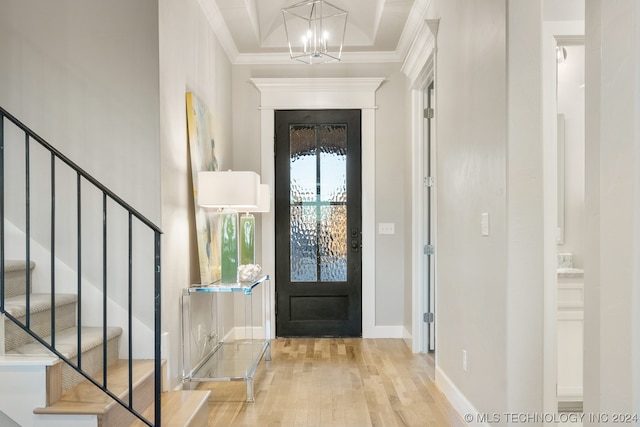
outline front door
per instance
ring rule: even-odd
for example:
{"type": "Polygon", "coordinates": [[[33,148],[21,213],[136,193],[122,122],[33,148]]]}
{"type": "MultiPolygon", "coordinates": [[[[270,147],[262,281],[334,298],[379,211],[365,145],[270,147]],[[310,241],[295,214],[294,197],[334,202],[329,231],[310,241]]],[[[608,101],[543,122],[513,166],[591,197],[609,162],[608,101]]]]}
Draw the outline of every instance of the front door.
{"type": "Polygon", "coordinates": [[[276,155],[275,163],[276,267],[276,336],[362,336],[361,265],[361,110],[275,111],[276,155]]]}

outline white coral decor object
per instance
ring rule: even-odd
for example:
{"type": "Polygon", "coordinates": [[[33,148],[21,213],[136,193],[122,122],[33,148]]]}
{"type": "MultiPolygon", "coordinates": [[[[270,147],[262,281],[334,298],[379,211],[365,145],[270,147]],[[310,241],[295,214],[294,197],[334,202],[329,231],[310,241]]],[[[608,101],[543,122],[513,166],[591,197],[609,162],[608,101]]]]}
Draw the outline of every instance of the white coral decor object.
{"type": "Polygon", "coordinates": [[[260,265],[254,264],[246,264],[238,266],[238,275],[240,281],[249,281],[254,279],[258,277],[261,272],[261,268],[260,265]]]}

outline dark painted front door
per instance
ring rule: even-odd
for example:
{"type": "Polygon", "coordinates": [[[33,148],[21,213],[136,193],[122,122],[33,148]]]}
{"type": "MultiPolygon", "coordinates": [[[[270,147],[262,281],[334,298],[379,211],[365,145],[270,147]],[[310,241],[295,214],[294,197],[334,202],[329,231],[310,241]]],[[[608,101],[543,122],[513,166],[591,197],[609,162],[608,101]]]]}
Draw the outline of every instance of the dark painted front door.
{"type": "Polygon", "coordinates": [[[361,185],[361,110],[288,110],[276,112],[275,208],[276,226],[276,335],[281,336],[362,336],[362,326],[361,185]]]}

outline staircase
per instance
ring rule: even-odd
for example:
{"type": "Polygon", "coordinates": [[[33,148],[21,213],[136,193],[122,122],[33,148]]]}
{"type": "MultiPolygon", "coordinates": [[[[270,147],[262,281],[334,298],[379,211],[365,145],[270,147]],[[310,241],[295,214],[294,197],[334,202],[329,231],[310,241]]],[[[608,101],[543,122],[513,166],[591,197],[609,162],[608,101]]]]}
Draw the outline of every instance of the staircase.
{"type": "MultiPolygon", "coordinates": [[[[36,265],[32,261],[27,272],[26,262],[7,260],[5,264],[5,312],[24,324],[26,317],[27,295],[30,301],[30,318],[31,330],[41,336],[44,341],[51,344],[51,308],[55,307],[55,333],[56,348],[63,353],[64,357],[76,364],[78,359],[76,315],[77,296],[72,294],[56,294],[52,300],[51,294],[27,293],[27,278],[36,265]]],[[[33,408],[33,413],[37,415],[60,416],[62,420],[80,416],[91,419],[87,425],[103,427],[135,425],[140,426],[146,425],[68,365],[57,359],[47,367],[44,380],[46,400],[44,406],[33,408]]],[[[129,361],[118,358],[118,350],[122,329],[118,327],[108,327],[106,349],[103,343],[103,331],[101,327],[82,327],[81,332],[83,370],[91,375],[96,382],[103,383],[105,376],[102,367],[106,365],[106,379],[111,391],[123,401],[129,400],[129,361]],[[108,362],[103,363],[104,354],[108,362]]],[[[162,393],[162,406],[167,408],[163,426],[207,426],[207,391],[183,391],[179,392],[162,393]]],[[[148,419],[153,419],[154,409],[154,360],[133,360],[131,378],[133,384],[132,407],[148,419]]],[[[3,317],[5,355],[10,358],[21,356],[28,359],[45,359],[52,356],[51,352],[6,317],[3,317]]]]}
{"type": "Polygon", "coordinates": [[[163,362],[160,357],[161,298],[160,287],[160,229],[6,111],[0,107],[0,322],[0,425],[31,427],[198,426],[206,426],[208,392],[194,391],[162,393],[163,362]],[[111,260],[107,247],[114,242],[128,246],[128,259],[111,260]],[[60,238],[56,237],[58,216],[75,220],[75,229],[60,238]],[[44,266],[50,281],[40,279],[33,287],[34,260],[44,266]],[[115,209],[127,215],[128,225],[118,228],[119,222],[109,221],[115,209]],[[66,170],[74,176],[73,182],[56,183],[58,170],[66,170]],[[93,217],[103,224],[99,233],[94,229],[85,230],[84,226],[93,217]],[[70,202],[56,203],[57,197],[66,191],[76,195],[70,202]],[[57,257],[60,252],[75,261],[76,269],[68,267],[57,257]],[[50,177],[47,188],[33,184],[44,175],[50,177]],[[88,190],[100,196],[101,201],[83,199],[88,190]],[[71,286],[59,277],[60,270],[71,274],[71,286]],[[11,260],[10,255],[25,254],[25,260],[11,260]],[[37,234],[31,231],[31,223],[38,223],[37,234]],[[85,270],[94,278],[93,285],[85,276],[85,270]],[[84,242],[89,242],[89,250],[81,248],[84,242]],[[41,211],[43,201],[49,212],[41,211]],[[25,165],[23,169],[12,167],[17,164],[25,165]],[[134,315],[139,306],[147,307],[134,315]]]}
{"type": "MultiPolygon", "coordinates": [[[[5,268],[5,312],[26,325],[27,295],[30,301],[30,330],[51,345],[51,325],[52,319],[51,312],[53,304],[55,305],[55,347],[69,360],[76,364],[78,363],[78,329],[76,325],[77,296],[73,294],[55,294],[53,301],[50,294],[26,292],[27,274],[25,261],[6,260],[5,268]]],[[[96,374],[103,366],[103,354],[107,355],[107,366],[117,360],[119,339],[122,334],[122,329],[118,327],[107,327],[106,353],[104,349],[102,332],[102,327],[83,327],[80,331],[82,347],[82,368],[89,374],[96,374]]],[[[18,326],[4,317],[4,349],[6,355],[45,356],[52,354],[18,326]]],[[[52,370],[58,377],[48,382],[53,389],[48,389],[48,404],[53,404],[57,398],[85,379],[69,366],[62,363],[60,367],[52,370]]],[[[31,261],[29,272],[35,267],[35,263],[31,261]]]]}

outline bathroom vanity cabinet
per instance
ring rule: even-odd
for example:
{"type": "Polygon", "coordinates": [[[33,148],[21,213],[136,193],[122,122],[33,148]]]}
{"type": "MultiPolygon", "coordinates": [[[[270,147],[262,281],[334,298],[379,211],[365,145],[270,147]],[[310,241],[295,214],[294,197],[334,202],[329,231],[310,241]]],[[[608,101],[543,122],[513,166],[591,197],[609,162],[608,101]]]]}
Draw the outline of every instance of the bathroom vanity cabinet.
{"type": "Polygon", "coordinates": [[[584,319],[584,283],[582,270],[573,268],[569,269],[560,269],[558,273],[557,323],[558,377],[557,375],[559,409],[564,410],[581,410],[583,399],[583,351],[584,345],[583,341],[584,319]]]}

